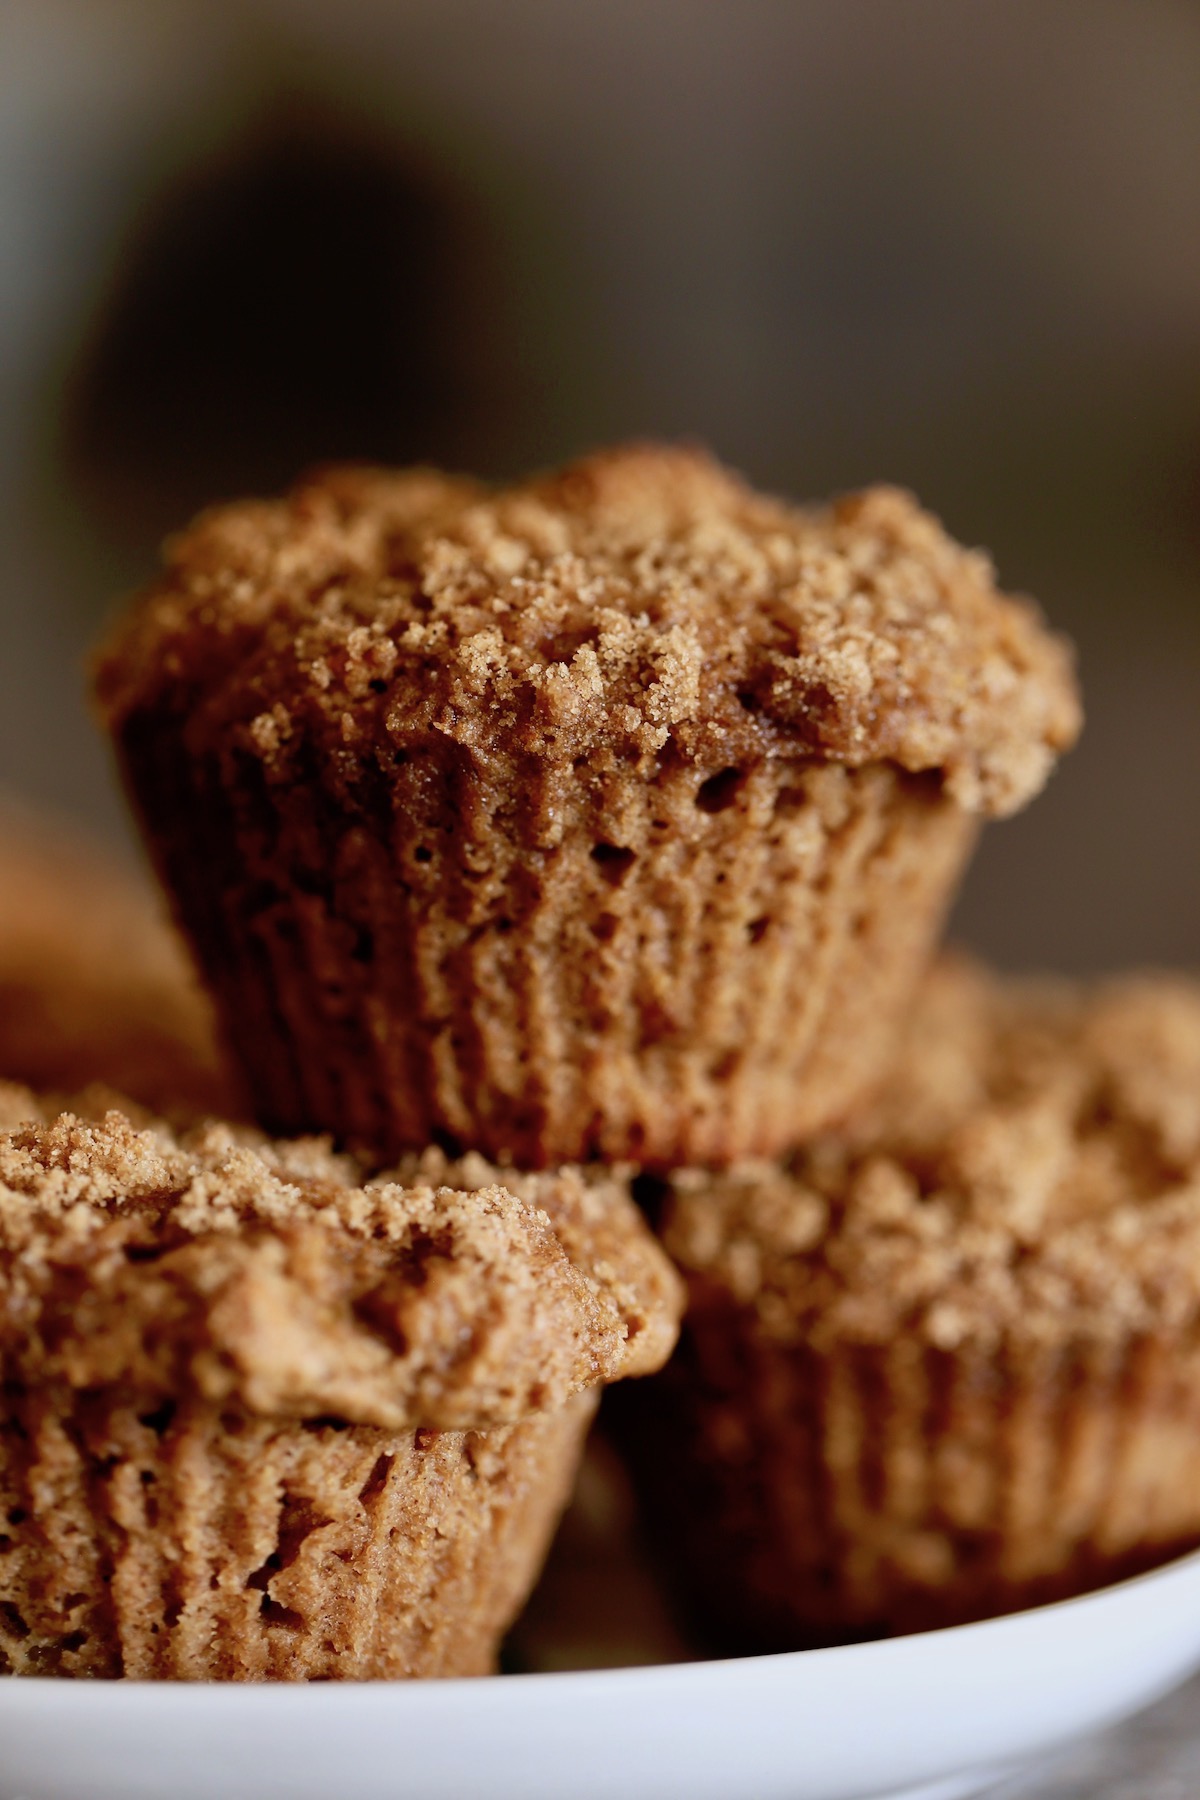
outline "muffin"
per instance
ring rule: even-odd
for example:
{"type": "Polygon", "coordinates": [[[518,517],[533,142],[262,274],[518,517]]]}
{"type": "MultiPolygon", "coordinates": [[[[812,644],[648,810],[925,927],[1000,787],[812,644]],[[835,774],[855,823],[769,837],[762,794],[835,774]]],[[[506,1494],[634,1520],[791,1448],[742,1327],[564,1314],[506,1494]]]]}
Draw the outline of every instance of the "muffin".
{"type": "Polygon", "coordinates": [[[212,1013],[152,886],[67,825],[42,818],[0,795],[0,1079],[69,1092],[103,1081],[151,1108],[175,1114],[236,1112],[239,1097],[216,1049],[212,1013]]]}
{"type": "Polygon", "coordinates": [[[617,1185],[567,1171],[502,1186],[479,1157],[450,1170],[437,1152],[363,1187],[353,1166],[316,1142],[276,1143],[211,1122],[181,1136],[110,1111],[99,1120],[51,1111],[7,1088],[0,1107],[27,1120],[0,1135],[0,1341],[4,1397],[0,1417],[0,1656],[12,1674],[238,1680],[408,1677],[483,1674],[536,1575],[570,1485],[601,1383],[658,1367],[673,1346],[680,1300],[675,1274],[617,1185]]]}
{"type": "Polygon", "coordinates": [[[170,547],[165,575],[117,627],[98,663],[98,696],[148,841],[213,992],[262,1121],[277,1130],[325,1129],[386,1156],[436,1140],[530,1167],[589,1158],[667,1166],[774,1153],[842,1116],[880,1072],[983,815],[1013,812],[1037,791],[1080,723],[1069,654],[1027,603],[997,593],[986,560],[959,548],[903,493],[879,489],[809,513],[760,496],[696,451],[633,446],[496,493],[426,472],[330,471],[278,501],[211,511],[170,547]]]}
{"type": "Polygon", "coordinates": [[[1175,976],[1131,978],[1093,987],[1001,982],[963,964],[946,963],[926,987],[909,1041],[886,1091],[853,1130],[820,1138],[786,1162],[676,1177],[664,1202],[663,1241],[686,1273],[690,1300],[679,1354],[638,1405],[616,1409],[632,1446],[661,1558],[689,1615],[709,1641],[740,1648],[786,1648],[961,1622],[1080,1592],[1143,1569],[1200,1543],[1200,986],[1175,976]]]}

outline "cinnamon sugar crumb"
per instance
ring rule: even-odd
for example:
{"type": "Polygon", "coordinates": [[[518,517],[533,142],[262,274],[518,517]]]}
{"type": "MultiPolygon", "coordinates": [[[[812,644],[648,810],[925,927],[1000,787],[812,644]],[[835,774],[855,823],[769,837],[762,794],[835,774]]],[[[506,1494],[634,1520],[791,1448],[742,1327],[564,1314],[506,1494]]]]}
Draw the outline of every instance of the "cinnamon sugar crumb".
{"type": "Polygon", "coordinates": [[[117,630],[99,666],[99,695],[114,728],[142,707],[202,705],[206,731],[226,729],[284,779],[291,733],[328,738],[335,753],[382,759],[437,733],[484,753],[504,747],[557,763],[604,752],[654,758],[669,745],[700,763],[756,753],[807,754],[856,766],[887,759],[910,771],[942,770],[951,795],[967,810],[1007,814],[1031,798],[1077,733],[1081,716],[1067,646],[1045,630],[1031,604],[998,593],[986,558],[960,548],[906,495],[884,487],[808,512],[759,495],[700,452],[635,445],[589,457],[559,472],[493,493],[425,471],[332,470],[311,478],[283,501],[229,506],[207,514],[170,547],[166,574],[117,630]]]}
{"type": "Polygon", "coordinates": [[[764,1330],[782,1339],[883,1344],[906,1332],[947,1350],[968,1342],[1105,1340],[1144,1330],[1174,1330],[1200,1321],[1200,985],[1175,975],[1131,977],[1082,988],[1067,982],[1005,982],[950,957],[933,974],[889,1084],[852,1130],[817,1140],[782,1165],[745,1164],[718,1177],[689,1173],[678,1175],[664,1242],[695,1279],[715,1281],[758,1311],[764,1330]]]}
{"type": "Polygon", "coordinates": [[[618,1181],[591,1183],[569,1170],[508,1185],[478,1157],[452,1169],[434,1154],[364,1185],[354,1164],[315,1140],[273,1143],[253,1132],[210,1123],[180,1135],[111,1109],[98,1118],[53,1111],[35,1095],[0,1087],[0,1117],[24,1120],[0,1135],[0,1343],[8,1380],[200,1398],[283,1419],[329,1414],[385,1428],[465,1429],[513,1422],[621,1375],[657,1368],[673,1346],[680,1302],[677,1281],[618,1181]]]}

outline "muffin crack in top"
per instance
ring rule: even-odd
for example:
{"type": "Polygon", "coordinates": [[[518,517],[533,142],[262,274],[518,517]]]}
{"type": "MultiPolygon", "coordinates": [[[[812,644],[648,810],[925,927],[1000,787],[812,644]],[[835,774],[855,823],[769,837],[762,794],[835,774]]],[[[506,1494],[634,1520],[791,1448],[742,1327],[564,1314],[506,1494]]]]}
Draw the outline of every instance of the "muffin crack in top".
{"type": "Polygon", "coordinates": [[[497,491],[430,473],[337,469],[315,475],[280,502],[233,505],[209,512],[171,546],[166,573],[116,633],[99,664],[100,699],[115,729],[138,708],[178,704],[196,734],[233,727],[243,745],[286,776],[296,741],[319,734],[331,756],[400,755],[434,733],[482,754],[514,751],[569,766],[573,758],[653,759],[671,749],[703,765],[781,751],[858,766],[884,760],[913,772],[941,770],[952,798],[969,811],[1008,814],[1031,797],[1080,728],[1070,653],[1028,602],[998,593],[986,557],[960,548],[906,494],[884,487],[809,511],[758,495],[703,454],[689,450],[637,445],[584,459],[561,472],[497,491]]]}

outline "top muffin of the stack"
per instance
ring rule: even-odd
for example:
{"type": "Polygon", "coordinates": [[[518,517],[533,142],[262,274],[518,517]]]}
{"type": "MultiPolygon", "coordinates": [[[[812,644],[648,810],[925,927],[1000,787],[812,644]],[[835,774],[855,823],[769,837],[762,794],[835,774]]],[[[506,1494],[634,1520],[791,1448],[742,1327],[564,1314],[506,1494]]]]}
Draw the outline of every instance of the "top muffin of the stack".
{"type": "Polygon", "coordinates": [[[499,492],[425,472],[328,471],[279,501],[211,511],[171,547],[166,573],[115,631],[99,663],[98,692],[154,854],[209,983],[262,1122],[275,1129],[324,1129],[381,1157],[436,1142],[531,1166],[595,1157],[664,1166],[774,1154],[850,1112],[883,1069],[982,815],[1012,812],[1035,793],[1080,724],[1069,653],[1028,604],[997,592],[986,559],[958,547],[906,496],[884,488],[811,512],[761,497],[698,452],[638,445],[499,492]]]}
{"type": "Polygon", "coordinates": [[[670,745],[701,769],[744,756],[806,753],[853,767],[885,759],[911,771],[938,770],[966,810],[1009,813],[1033,796],[1078,724],[1066,645],[1043,629],[1030,603],[997,593],[986,557],[960,548],[904,493],[885,487],[809,512],[757,494],[700,452],[635,446],[496,493],[431,472],[333,469],[302,484],[285,500],[217,508],[171,545],[166,575],[140,603],[102,663],[101,693],[113,722],[166,705],[195,711],[194,731],[248,727],[262,760],[286,768],[300,738],[336,767],[348,747],[419,753],[449,738],[514,768],[524,756],[561,770],[580,756],[656,757],[670,745]]]}

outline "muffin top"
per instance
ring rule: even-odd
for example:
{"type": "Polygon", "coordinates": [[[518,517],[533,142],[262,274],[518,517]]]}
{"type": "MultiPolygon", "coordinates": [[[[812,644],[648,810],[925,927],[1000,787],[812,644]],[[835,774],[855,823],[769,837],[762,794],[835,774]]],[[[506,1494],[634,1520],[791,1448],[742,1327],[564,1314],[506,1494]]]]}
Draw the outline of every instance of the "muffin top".
{"type": "Polygon", "coordinates": [[[709,770],[773,754],[859,765],[886,759],[910,771],[942,771],[950,794],[967,810],[1007,814],[1032,797],[1081,724],[1070,653],[1029,602],[998,593],[987,558],[959,547],[906,494],[883,487],[808,511],[759,495],[704,454],[685,448],[630,445],[497,492],[428,471],[331,470],[311,477],[280,502],[235,504],[208,512],[168,547],[166,572],[117,628],[97,665],[100,703],[118,734],[142,710],[183,714],[194,745],[233,742],[287,778],[300,744],[382,767],[450,739],[481,756],[523,755],[554,763],[655,758],[671,750],[709,770]]]}
{"type": "Polygon", "coordinates": [[[236,1111],[237,1099],[217,1052],[210,1010],[151,885],[66,827],[32,815],[19,805],[0,798],[0,1078],[68,1092],[104,1080],[142,1103],[172,1114],[236,1111]]]}
{"type": "Polygon", "coordinates": [[[673,1347],[681,1301],[678,1280],[617,1178],[585,1179],[578,1171],[503,1179],[477,1156],[451,1166],[434,1151],[365,1186],[355,1165],[315,1139],[283,1143],[212,1122],[181,1135],[115,1108],[89,1119],[9,1086],[0,1092],[0,1268],[0,1353],[6,1382],[116,1388],[138,1397],[204,1400],[283,1418],[337,1418],[392,1428],[466,1429],[509,1423],[606,1381],[658,1368],[673,1347]]]}
{"type": "Polygon", "coordinates": [[[705,1294],[730,1293],[756,1309],[768,1334],[813,1342],[883,1344],[909,1333],[943,1349],[1017,1339],[1052,1344],[1176,1328],[1200,1321],[1200,985],[1175,975],[1130,977],[1084,988],[1063,982],[1004,982],[961,960],[947,958],[930,978],[890,1083],[853,1129],[819,1139],[782,1165],[744,1164],[719,1177],[682,1173],[667,1204],[664,1242],[705,1294]]]}

